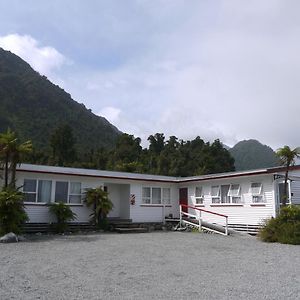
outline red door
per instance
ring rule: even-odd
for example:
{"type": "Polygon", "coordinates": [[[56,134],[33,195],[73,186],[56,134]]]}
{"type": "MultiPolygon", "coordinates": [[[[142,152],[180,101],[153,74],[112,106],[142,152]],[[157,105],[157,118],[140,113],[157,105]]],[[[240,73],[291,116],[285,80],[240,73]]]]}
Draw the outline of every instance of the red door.
{"type": "MultiPolygon", "coordinates": [[[[188,189],[186,188],[180,188],[179,191],[179,204],[188,205],[188,189]]],[[[182,211],[184,212],[188,212],[188,208],[186,207],[182,207],[182,211]]]]}

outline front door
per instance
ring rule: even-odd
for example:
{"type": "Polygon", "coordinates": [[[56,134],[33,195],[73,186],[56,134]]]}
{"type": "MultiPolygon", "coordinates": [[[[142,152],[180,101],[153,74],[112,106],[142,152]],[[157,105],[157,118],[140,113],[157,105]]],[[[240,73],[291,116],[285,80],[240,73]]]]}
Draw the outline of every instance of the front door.
{"type": "MultiPolygon", "coordinates": [[[[180,188],[179,191],[179,204],[188,205],[188,189],[186,188],[180,188]]],[[[184,212],[188,212],[188,208],[186,207],[182,207],[182,211],[184,212]]]]}

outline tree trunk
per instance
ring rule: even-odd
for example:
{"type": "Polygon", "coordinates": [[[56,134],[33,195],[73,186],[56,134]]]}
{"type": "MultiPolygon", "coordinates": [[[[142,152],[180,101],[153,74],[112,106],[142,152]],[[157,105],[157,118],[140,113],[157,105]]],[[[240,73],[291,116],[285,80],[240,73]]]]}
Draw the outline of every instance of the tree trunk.
{"type": "Polygon", "coordinates": [[[287,196],[288,186],[288,177],[289,169],[289,165],[287,165],[285,174],[284,189],[282,203],[283,208],[285,206],[286,206],[288,195],[287,196]]]}

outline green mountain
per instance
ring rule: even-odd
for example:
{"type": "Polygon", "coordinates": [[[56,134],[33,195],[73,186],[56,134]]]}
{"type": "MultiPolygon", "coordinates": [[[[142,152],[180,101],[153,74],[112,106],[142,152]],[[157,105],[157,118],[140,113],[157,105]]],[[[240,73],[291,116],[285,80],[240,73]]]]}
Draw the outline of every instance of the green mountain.
{"type": "Polygon", "coordinates": [[[117,138],[121,132],[104,118],[94,114],[83,105],[73,100],[70,95],[58,86],[53,84],[44,76],[42,76],[31,68],[30,65],[17,56],[10,52],[0,48],[0,132],[5,131],[8,127],[17,132],[22,139],[31,139],[35,147],[39,149],[44,149],[48,147],[49,143],[49,138],[53,132],[59,125],[68,124],[73,129],[73,133],[76,139],[77,147],[79,151],[85,151],[102,147],[110,148],[114,146],[117,138]]]}
{"type": "Polygon", "coordinates": [[[236,170],[246,170],[262,168],[278,166],[279,162],[274,151],[268,146],[261,144],[259,141],[251,139],[252,140],[246,140],[238,142],[233,148],[229,149],[230,153],[235,160],[235,166],[236,170]]]}

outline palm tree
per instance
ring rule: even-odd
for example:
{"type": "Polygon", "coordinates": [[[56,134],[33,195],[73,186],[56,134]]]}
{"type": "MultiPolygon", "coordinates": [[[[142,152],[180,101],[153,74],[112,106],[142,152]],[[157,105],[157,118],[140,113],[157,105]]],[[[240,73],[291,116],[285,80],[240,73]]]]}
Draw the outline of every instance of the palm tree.
{"type": "Polygon", "coordinates": [[[21,163],[22,157],[23,159],[24,154],[30,153],[32,150],[32,145],[31,141],[27,141],[19,145],[18,139],[15,133],[9,129],[4,133],[0,133],[0,158],[1,164],[4,169],[4,187],[7,187],[9,185],[13,187],[15,186],[16,172],[16,168],[19,163],[21,163]],[[9,182],[9,173],[11,172],[10,183],[9,182]]]}
{"type": "Polygon", "coordinates": [[[281,199],[283,207],[284,206],[286,206],[287,199],[288,197],[287,193],[288,187],[288,177],[290,166],[291,166],[295,164],[295,159],[300,157],[300,147],[298,147],[292,150],[289,146],[284,146],[283,148],[279,148],[276,152],[276,153],[280,160],[282,165],[285,166],[285,176],[284,187],[283,198],[281,199]]]}
{"type": "Polygon", "coordinates": [[[102,187],[98,187],[96,188],[91,188],[86,190],[85,195],[85,201],[88,207],[93,207],[93,213],[91,214],[93,222],[99,227],[103,224],[105,225],[106,220],[108,213],[112,210],[113,206],[113,204],[109,198],[108,197],[108,193],[101,188],[102,187]]]}

